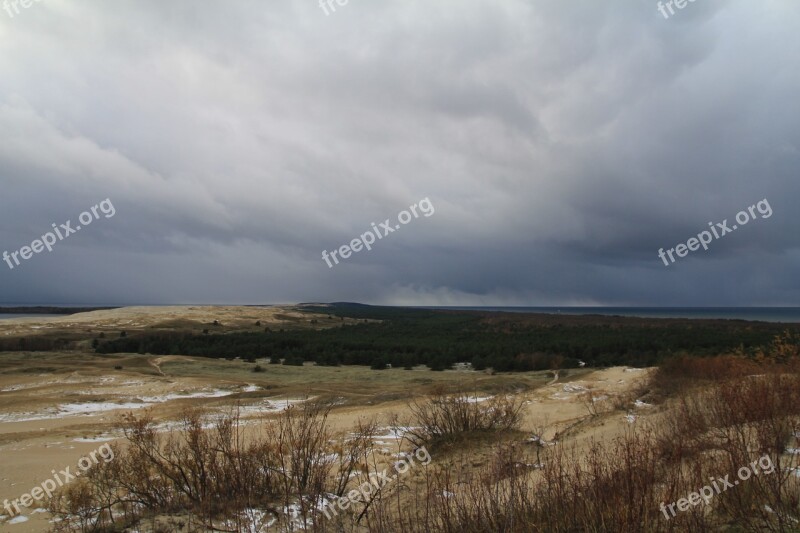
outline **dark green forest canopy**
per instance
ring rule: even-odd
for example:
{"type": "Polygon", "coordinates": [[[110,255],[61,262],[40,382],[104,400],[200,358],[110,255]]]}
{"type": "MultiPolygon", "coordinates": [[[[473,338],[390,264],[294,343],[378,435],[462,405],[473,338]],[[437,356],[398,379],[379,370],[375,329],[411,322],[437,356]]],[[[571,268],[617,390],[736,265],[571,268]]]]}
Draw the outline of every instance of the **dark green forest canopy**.
{"type": "Polygon", "coordinates": [[[798,325],[729,320],[659,319],[586,315],[578,316],[380,307],[341,303],[328,306],[307,305],[300,308],[308,312],[360,319],[358,324],[328,328],[201,335],[182,333],[138,333],[122,338],[99,342],[98,353],[141,353],[251,359],[266,357],[292,364],[312,361],[322,365],[368,365],[374,368],[407,367],[424,364],[436,370],[448,368],[457,362],[471,362],[477,370],[489,367],[499,371],[521,371],[576,367],[582,361],[591,366],[629,365],[634,366],[651,366],[672,355],[685,354],[700,356],[728,354],[741,349],[746,353],[769,344],[775,336],[787,330],[798,333],[798,325]]]}

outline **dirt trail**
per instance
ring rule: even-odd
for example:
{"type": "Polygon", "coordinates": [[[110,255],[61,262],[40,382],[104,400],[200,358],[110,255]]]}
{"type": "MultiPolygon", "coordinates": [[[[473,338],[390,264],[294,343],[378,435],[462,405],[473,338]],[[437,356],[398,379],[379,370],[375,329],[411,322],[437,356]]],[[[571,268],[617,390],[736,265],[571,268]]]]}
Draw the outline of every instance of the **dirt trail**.
{"type": "Polygon", "coordinates": [[[160,375],[166,377],[166,376],[160,367],[160,366],[162,362],[162,358],[158,358],[156,359],[148,361],[150,365],[156,369],[159,374],[160,375]]]}

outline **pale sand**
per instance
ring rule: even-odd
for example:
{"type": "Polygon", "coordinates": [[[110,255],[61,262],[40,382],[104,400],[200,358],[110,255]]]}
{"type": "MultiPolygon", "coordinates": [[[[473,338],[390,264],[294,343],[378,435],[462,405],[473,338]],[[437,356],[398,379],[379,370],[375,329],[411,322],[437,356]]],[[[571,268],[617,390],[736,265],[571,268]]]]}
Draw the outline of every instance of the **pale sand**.
{"type": "Polygon", "coordinates": [[[309,316],[284,306],[268,307],[222,306],[142,306],[89,312],[59,317],[46,317],[16,318],[0,320],[0,336],[34,335],[52,330],[65,328],[82,330],[89,329],[100,331],[111,330],[129,330],[142,329],[175,320],[193,321],[199,323],[210,323],[217,319],[226,326],[251,326],[257,321],[261,321],[263,325],[279,324],[284,321],[275,315],[284,315],[293,319],[302,320],[309,316]]]}
{"type": "MultiPolygon", "coordinates": [[[[110,372],[114,362],[103,361],[106,371],[87,353],[85,365],[66,373],[0,373],[0,499],[15,499],[53,476],[51,470],[76,469],[77,461],[115,436],[111,431],[115,421],[124,410],[107,410],[121,402],[127,409],[148,403],[156,420],[174,420],[184,406],[202,406],[217,412],[239,400],[247,404],[263,404],[274,394],[254,384],[278,381],[290,371],[314,379],[339,379],[351,372],[355,381],[367,383],[362,376],[377,376],[381,379],[422,377],[426,380],[463,380],[466,374],[477,382],[488,377],[481,373],[445,373],[389,371],[381,372],[343,368],[322,369],[318,367],[268,369],[268,374],[232,373],[228,375],[216,370],[246,364],[239,362],[211,361],[194,358],[137,356],[140,367],[110,372]],[[214,376],[186,377],[169,373],[182,365],[206,365],[214,376]],[[14,421],[21,418],[39,418],[34,420],[14,421]],[[168,371],[161,375],[161,365],[168,371]]],[[[522,395],[527,402],[523,427],[531,436],[542,426],[545,440],[552,440],[556,433],[573,427],[564,440],[581,443],[590,438],[607,440],[621,433],[630,423],[620,410],[590,420],[583,396],[585,390],[592,390],[596,397],[608,396],[607,402],[636,390],[652,370],[633,371],[623,368],[612,368],[579,375],[576,381],[556,381],[522,395]]],[[[266,323],[280,322],[275,315],[293,312],[278,308],[239,308],[170,307],[166,308],[131,308],[50,319],[17,319],[0,322],[0,333],[30,331],[30,327],[51,325],[72,328],[138,328],[175,319],[249,324],[256,320],[266,323]]],[[[388,425],[390,412],[409,416],[405,401],[376,401],[374,405],[341,406],[335,409],[329,420],[334,429],[347,432],[360,419],[377,418],[383,428],[388,425]]],[[[36,505],[23,511],[28,521],[16,524],[0,523],[0,528],[12,532],[43,532],[49,528],[47,513],[32,513],[36,505]]],[[[377,399],[379,387],[369,382],[370,388],[360,387],[350,396],[377,399]]],[[[656,408],[631,407],[639,425],[655,413],[656,408]]],[[[397,442],[383,435],[384,446],[391,454],[397,451],[397,442]]],[[[321,385],[336,390],[343,387],[339,381],[322,381],[321,385]]],[[[284,398],[300,399],[298,394],[283,394],[284,398]]],[[[512,374],[513,379],[533,379],[512,374]]]]}
{"type": "MultiPolygon", "coordinates": [[[[105,440],[94,442],[79,442],[75,439],[109,438],[108,430],[116,413],[108,412],[100,415],[85,416],[26,422],[0,423],[0,436],[4,439],[0,449],[3,467],[0,476],[0,499],[17,498],[50,477],[52,469],[60,470],[71,464],[74,472],[78,460],[103,444],[105,440]],[[88,428],[81,432],[80,427],[88,428]]],[[[578,392],[564,392],[564,383],[557,382],[524,395],[531,403],[527,405],[523,429],[532,432],[546,421],[545,441],[552,439],[555,432],[586,418],[587,409],[578,392]]],[[[636,373],[627,372],[622,368],[613,368],[592,373],[581,380],[570,384],[591,388],[599,395],[615,396],[627,393],[647,371],[636,373]]],[[[405,402],[393,402],[372,406],[345,407],[335,410],[330,419],[332,428],[345,431],[353,427],[359,419],[377,418],[385,428],[388,421],[388,413],[395,412],[403,416],[409,415],[405,402]]],[[[620,433],[629,423],[619,411],[599,422],[587,424],[569,439],[586,439],[590,437],[606,440],[620,433]]],[[[48,513],[31,513],[32,508],[25,510],[28,521],[20,524],[6,524],[4,528],[16,532],[45,532],[48,528],[48,513]]],[[[161,383],[153,377],[153,382],[121,386],[116,390],[123,398],[133,394],[153,394],[161,383]]],[[[398,451],[397,443],[384,439],[385,445],[378,445],[393,453],[398,451]]],[[[642,419],[650,414],[645,407],[636,412],[642,419]]],[[[163,394],[168,394],[169,384],[164,384],[163,394]]],[[[161,408],[166,414],[168,401],[161,408]]]]}

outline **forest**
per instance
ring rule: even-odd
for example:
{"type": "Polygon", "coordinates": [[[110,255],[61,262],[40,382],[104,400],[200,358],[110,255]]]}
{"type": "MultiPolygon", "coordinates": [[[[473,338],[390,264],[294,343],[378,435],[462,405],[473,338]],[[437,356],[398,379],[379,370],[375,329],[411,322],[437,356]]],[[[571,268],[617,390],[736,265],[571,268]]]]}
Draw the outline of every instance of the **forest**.
{"type": "Polygon", "coordinates": [[[326,366],[366,365],[378,370],[391,367],[411,368],[423,364],[434,370],[444,370],[459,362],[470,363],[478,370],[489,368],[499,371],[526,371],[577,367],[582,363],[594,367],[621,365],[644,367],[658,364],[666,358],[677,355],[708,356],[736,353],[753,354],[783,332],[799,333],[796,325],[734,320],[644,319],[627,317],[550,315],[380,307],[341,303],[330,306],[304,306],[305,311],[359,319],[359,324],[320,329],[294,328],[222,334],[202,334],[171,332],[139,332],[120,338],[98,340],[95,344],[97,353],[140,353],[246,359],[269,358],[272,363],[295,365],[311,362],[326,366]]]}

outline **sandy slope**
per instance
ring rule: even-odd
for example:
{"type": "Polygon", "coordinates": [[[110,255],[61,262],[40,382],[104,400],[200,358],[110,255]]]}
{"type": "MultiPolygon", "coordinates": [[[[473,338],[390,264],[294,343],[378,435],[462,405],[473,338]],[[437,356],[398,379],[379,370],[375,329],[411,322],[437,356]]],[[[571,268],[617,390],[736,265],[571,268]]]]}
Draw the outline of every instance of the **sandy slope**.
{"type": "MultiPolygon", "coordinates": [[[[650,371],[616,368],[592,372],[576,371],[545,385],[548,379],[544,373],[489,376],[475,373],[387,370],[380,373],[361,368],[285,367],[270,365],[266,373],[254,374],[245,362],[168,356],[114,356],[102,359],[92,354],[69,353],[49,354],[0,354],[0,499],[16,499],[53,475],[51,471],[75,466],[80,458],[119,435],[111,431],[119,415],[129,409],[139,413],[149,408],[158,421],[174,421],[185,406],[200,406],[217,413],[239,402],[245,406],[245,417],[281,408],[278,398],[299,398],[301,389],[324,395],[328,390],[349,400],[333,411],[330,421],[334,429],[347,430],[360,418],[377,418],[383,427],[388,424],[390,412],[408,416],[405,400],[392,399],[395,392],[422,394],[433,384],[448,381],[481,385],[494,380],[527,381],[534,389],[523,394],[526,404],[523,429],[532,435],[543,432],[544,439],[608,439],[647,416],[654,408],[633,405],[634,395],[650,371]],[[605,416],[589,418],[586,397],[589,390],[597,400],[599,412],[612,411],[605,416]],[[612,408],[617,398],[624,398],[630,412],[612,408]]],[[[99,329],[141,328],[176,320],[251,324],[257,320],[267,323],[279,323],[297,312],[280,308],[165,307],[161,308],[133,308],[89,313],[53,319],[19,319],[0,322],[0,334],[32,332],[49,327],[99,329]]],[[[11,524],[0,520],[0,529],[19,533],[47,531],[49,514],[31,512],[35,507],[25,510],[26,522],[11,524]]]]}
{"type": "Polygon", "coordinates": [[[60,329],[97,330],[135,330],[163,324],[178,320],[208,324],[218,320],[227,326],[252,326],[256,321],[260,321],[265,325],[281,323],[291,319],[301,320],[308,319],[305,315],[285,306],[267,307],[223,306],[150,306],[146,307],[127,307],[118,309],[96,311],[59,317],[33,318],[17,318],[0,320],[0,336],[30,335],[60,329]]]}
{"type": "MultiPolygon", "coordinates": [[[[69,413],[57,418],[14,422],[6,407],[0,414],[7,419],[0,422],[0,456],[2,463],[0,478],[0,499],[18,497],[51,476],[51,469],[61,470],[69,465],[75,465],[79,459],[94,450],[114,434],[109,432],[115,418],[121,411],[89,411],[84,414],[69,413]]],[[[175,414],[176,404],[206,404],[212,409],[249,395],[242,386],[194,379],[178,380],[156,376],[131,379],[83,376],[77,373],[56,383],[29,378],[19,383],[23,388],[3,392],[1,405],[9,405],[13,396],[42,396],[52,399],[44,402],[29,401],[23,404],[29,412],[41,414],[54,407],[52,400],[61,397],[67,399],[85,390],[106,398],[99,409],[117,402],[132,402],[133,397],[156,398],[163,400],[154,407],[155,414],[169,418],[175,414]],[[205,394],[210,396],[183,399],[180,395],[205,394]],[[212,397],[215,391],[232,395],[212,397]]],[[[634,389],[647,371],[633,372],[623,368],[614,368],[591,373],[578,381],[565,383],[558,381],[526,394],[527,403],[524,429],[534,434],[539,427],[545,427],[545,440],[552,440],[555,434],[586,418],[588,413],[582,389],[592,390],[598,397],[607,396],[609,401],[634,389]]],[[[344,407],[335,411],[330,420],[333,427],[344,430],[353,426],[357,419],[375,417],[386,425],[390,411],[407,416],[405,402],[391,402],[373,406],[344,407]]],[[[569,437],[576,439],[588,437],[608,438],[632,423],[618,410],[600,424],[588,424],[575,430],[569,437]]],[[[46,513],[27,514],[28,522],[3,527],[16,532],[44,532],[48,526],[46,513]]],[[[5,378],[0,384],[0,388],[13,388],[5,378]]],[[[647,414],[646,406],[637,415],[647,414]]]]}

